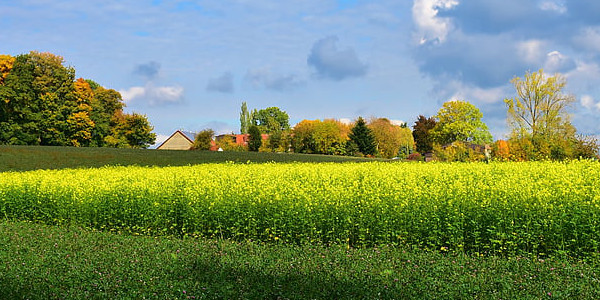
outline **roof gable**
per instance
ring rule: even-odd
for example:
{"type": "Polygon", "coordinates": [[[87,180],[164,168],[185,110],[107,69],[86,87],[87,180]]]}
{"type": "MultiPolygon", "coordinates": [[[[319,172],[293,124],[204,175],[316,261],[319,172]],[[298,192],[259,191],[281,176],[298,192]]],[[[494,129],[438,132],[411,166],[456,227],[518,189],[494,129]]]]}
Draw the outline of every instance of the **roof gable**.
{"type": "Polygon", "coordinates": [[[176,140],[178,136],[179,137],[182,138],[187,141],[190,145],[193,144],[195,137],[195,133],[190,132],[186,132],[179,130],[177,130],[162,143],[157,147],[157,149],[161,149],[165,147],[165,145],[168,145],[172,140],[176,140]]]}

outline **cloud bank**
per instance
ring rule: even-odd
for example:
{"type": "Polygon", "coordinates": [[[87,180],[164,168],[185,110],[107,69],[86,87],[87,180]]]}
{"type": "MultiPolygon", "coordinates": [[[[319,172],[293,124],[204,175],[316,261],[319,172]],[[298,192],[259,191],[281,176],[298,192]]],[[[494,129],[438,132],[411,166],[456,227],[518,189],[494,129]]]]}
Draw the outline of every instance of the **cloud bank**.
{"type": "Polygon", "coordinates": [[[366,75],[368,68],[367,64],[363,63],[357,56],[355,52],[352,48],[347,48],[340,51],[337,47],[338,38],[335,36],[329,36],[315,42],[307,58],[307,64],[315,69],[318,76],[339,81],[349,78],[356,77],[361,77],[366,75]]]}
{"type": "Polygon", "coordinates": [[[233,80],[233,74],[230,72],[226,72],[218,77],[209,79],[208,84],[207,82],[206,90],[212,92],[229,93],[233,93],[234,89],[233,80]]]}
{"type": "Polygon", "coordinates": [[[184,96],[184,88],[180,86],[161,86],[156,84],[159,79],[161,65],[154,61],[149,61],[151,62],[135,65],[133,72],[134,75],[140,76],[144,79],[145,83],[143,86],[135,86],[119,91],[123,99],[126,104],[136,103],[144,103],[153,106],[161,106],[181,103],[184,96]]]}
{"type": "Polygon", "coordinates": [[[155,86],[151,83],[148,83],[144,86],[136,86],[123,90],[119,91],[125,103],[128,104],[135,102],[143,101],[151,106],[158,106],[181,103],[183,99],[184,93],[183,87],[177,86],[155,86]]]}
{"type": "Polygon", "coordinates": [[[288,91],[304,85],[306,83],[297,76],[298,75],[290,74],[284,75],[273,72],[270,67],[264,67],[262,68],[257,68],[248,70],[244,79],[248,82],[253,86],[257,88],[262,87],[270,90],[281,91],[288,91]]]}

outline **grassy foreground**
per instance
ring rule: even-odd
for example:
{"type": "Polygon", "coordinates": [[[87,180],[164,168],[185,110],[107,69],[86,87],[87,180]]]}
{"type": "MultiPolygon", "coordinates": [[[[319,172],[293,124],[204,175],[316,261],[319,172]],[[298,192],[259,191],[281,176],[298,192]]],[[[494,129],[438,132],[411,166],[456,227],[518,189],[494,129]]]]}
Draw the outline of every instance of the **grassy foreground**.
{"type": "Polygon", "coordinates": [[[201,151],[154,150],[142,149],[89,148],[37,146],[8,146],[0,145],[0,172],[9,171],[22,171],[42,169],[84,168],[114,165],[127,166],[131,165],[146,166],[182,166],[209,163],[217,163],[229,161],[236,162],[254,162],[259,163],[268,162],[352,162],[372,161],[376,159],[323,155],[313,155],[286,153],[227,152],[201,151]]]}
{"type": "Polygon", "coordinates": [[[594,257],[584,261],[566,257],[542,259],[531,257],[498,258],[448,254],[387,246],[378,248],[356,249],[340,246],[268,244],[193,239],[157,238],[114,234],[84,230],[78,227],[62,227],[41,225],[25,222],[0,221],[0,298],[5,299],[142,299],[146,298],[161,299],[541,299],[546,298],[569,299],[600,299],[600,261],[594,257]]]}
{"type": "MultiPolygon", "coordinates": [[[[459,252],[429,251],[403,246],[383,246],[357,249],[338,244],[329,245],[315,244],[292,245],[279,242],[264,243],[255,241],[236,242],[228,240],[197,238],[152,237],[94,231],[71,225],[52,226],[20,221],[9,221],[0,216],[0,299],[284,299],[588,299],[600,299],[600,257],[595,253],[579,258],[558,254],[543,258],[526,254],[506,257],[469,255],[459,252]]],[[[99,167],[108,165],[179,166],[213,162],[320,161],[355,159],[325,156],[249,153],[233,153],[46,147],[26,147],[0,146],[0,172],[51,169],[99,167]]]]}

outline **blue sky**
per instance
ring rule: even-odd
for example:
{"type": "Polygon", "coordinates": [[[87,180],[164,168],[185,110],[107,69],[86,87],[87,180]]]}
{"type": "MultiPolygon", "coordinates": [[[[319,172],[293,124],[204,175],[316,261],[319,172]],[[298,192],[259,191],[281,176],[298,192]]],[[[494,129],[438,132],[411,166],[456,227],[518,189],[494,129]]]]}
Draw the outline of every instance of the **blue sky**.
{"type": "Polygon", "coordinates": [[[600,134],[600,0],[563,1],[557,0],[400,0],[396,1],[326,0],[290,0],[286,1],[244,0],[196,1],[138,0],[69,1],[63,0],[0,0],[0,53],[16,55],[34,50],[51,52],[63,56],[68,65],[75,67],[78,77],[93,79],[105,87],[120,91],[127,105],[126,111],[147,114],[161,140],[177,129],[193,131],[211,128],[220,133],[239,131],[239,112],[242,101],[246,101],[250,109],[277,106],[288,113],[293,123],[305,119],[379,117],[405,121],[412,125],[419,114],[433,116],[445,101],[456,99],[469,101],[478,107],[495,138],[503,138],[507,131],[504,99],[515,96],[510,79],[543,68],[548,74],[561,73],[568,79],[567,92],[576,96],[577,102],[570,108],[572,122],[582,134],[600,134]]]}

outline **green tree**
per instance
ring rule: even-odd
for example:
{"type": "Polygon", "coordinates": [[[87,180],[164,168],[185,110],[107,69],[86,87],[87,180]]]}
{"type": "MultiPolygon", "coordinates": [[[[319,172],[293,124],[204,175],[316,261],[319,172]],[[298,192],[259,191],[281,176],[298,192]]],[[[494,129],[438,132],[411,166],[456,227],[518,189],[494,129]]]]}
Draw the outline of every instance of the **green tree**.
{"type": "Polygon", "coordinates": [[[214,132],[212,129],[205,129],[196,134],[194,142],[192,146],[193,151],[194,150],[210,150],[212,143],[214,132]]]}
{"type": "Polygon", "coordinates": [[[283,136],[283,132],[279,130],[277,130],[272,132],[269,136],[268,141],[268,148],[272,151],[270,152],[275,152],[280,148],[282,141],[283,136]]]}
{"type": "Polygon", "coordinates": [[[314,129],[316,127],[316,123],[320,120],[303,120],[294,126],[292,131],[293,133],[292,145],[294,152],[299,153],[306,153],[308,154],[316,152],[316,147],[313,135],[314,129]]]}
{"type": "Polygon", "coordinates": [[[0,96],[4,101],[0,102],[0,132],[0,143],[15,144],[44,145],[70,145],[68,117],[77,110],[77,106],[73,84],[75,72],[73,68],[63,66],[64,61],[62,57],[51,54],[32,51],[28,54],[18,55],[15,59],[11,69],[0,88],[0,96]]]}
{"type": "Polygon", "coordinates": [[[145,147],[154,142],[155,136],[146,116],[137,114],[123,114],[123,101],[118,91],[105,89],[92,80],[75,79],[75,69],[64,66],[63,58],[53,54],[33,51],[13,58],[9,56],[0,56],[0,135],[0,144],[75,146],[145,147]]]}
{"type": "MultiPolygon", "coordinates": [[[[111,137],[112,128],[118,125],[118,120],[115,116],[122,114],[122,110],[124,106],[120,93],[112,89],[107,89],[95,84],[89,84],[94,94],[93,102],[91,103],[92,109],[90,117],[95,124],[95,127],[92,136],[91,146],[103,147],[109,145],[108,140],[115,139],[114,135],[111,137]]],[[[91,80],[87,80],[88,84],[91,80]]]]}
{"type": "Polygon", "coordinates": [[[150,125],[146,116],[140,114],[135,113],[123,115],[122,122],[118,126],[119,136],[123,138],[127,143],[128,147],[135,148],[146,148],[155,142],[156,137],[155,133],[152,133],[153,127],[150,125]]]}
{"type": "Polygon", "coordinates": [[[241,134],[247,134],[249,128],[252,123],[252,117],[249,111],[248,110],[246,102],[242,102],[240,116],[240,130],[241,134]]]}
{"type": "Polygon", "coordinates": [[[248,128],[249,136],[248,147],[249,151],[252,151],[257,152],[262,145],[262,135],[260,130],[258,126],[254,125],[253,125],[248,128]]]}
{"type": "Polygon", "coordinates": [[[349,135],[349,139],[356,145],[361,153],[365,155],[376,155],[376,150],[375,139],[373,134],[371,130],[367,127],[366,123],[362,117],[359,117],[356,122],[349,135]]]}
{"type": "Polygon", "coordinates": [[[252,113],[252,124],[258,126],[262,132],[269,134],[277,130],[284,131],[290,129],[289,121],[289,117],[286,112],[281,110],[277,107],[270,107],[268,108],[259,110],[252,113]]]}
{"type": "Polygon", "coordinates": [[[468,102],[464,101],[447,101],[440,109],[436,115],[437,123],[431,131],[432,137],[434,142],[441,145],[445,145],[450,144],[456,141],[481,145],[492,142],[492,137],[488,130],[487,125],[481,119],[483,114],[475,106],[468,102]]]}
{"type": "Polygon", "coordinates": [[[128,115],[122,113],[124,105],[120,94],[113,90],[105,89],[92,80],[75,79],[75,70],[70,67],[65,67],[63,58],[53,54],[33,51],[27,54],[19,55],[13,59],[9,56],[0,56],[0,68],[2,79],[0,83],[0,144],[52,145],[63,146],[101,146],[124,147],[145,147],[154,141],[154,135],[146,117],[138,114],[128,115]]]}
{"type": "Polygon", "coordinates": [[[567,109],[575,100],[574,96],[561,93],[566,84],[566,80],[562,75],[545,76],[541,68],[538,72],[526,73],[524,78],[515,77],[511,81],[515,88],[517,96],[513,98],[504,100],[507,106],[507,121],[511,129],[511,142],[516,144],[523,143],[532,145],[532,150],[525,159],[563,159],[575,155],[573,148],[577,145],[576,130],[571,124],[569,120],[567,109]]]}
{"type": "Polygon", "coordinates": [[[544,76],[543,69],[537,72],[531,73],[527,73],[524,79],[516,77],[511,80],[517,92],[517,97],[510,99],[505,99],[508,109],[508,122],[512,129],[518,134],[526,133],[534,137],[554,134],[559,131],[561,126],[568,121],[567,109],[575,100],[574,96],[570,95],[566,95],[561,92],[566,85],[566,81],[564,77],[558,74],[549,77],[544,76]]]}
{"type": "Polygon", "coordinates": [[[418,119],[413,126],[412,134],[416,145],[416,151],[424,155],[426,153],[432,152],[433,148],[433,140],[430,131],[434,128],[437,123],[434,117],[427,118],[423,115],[419,115],[418,119]]]}

